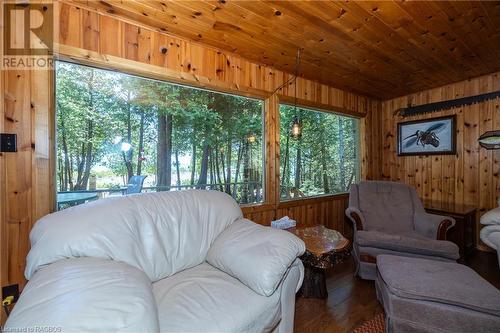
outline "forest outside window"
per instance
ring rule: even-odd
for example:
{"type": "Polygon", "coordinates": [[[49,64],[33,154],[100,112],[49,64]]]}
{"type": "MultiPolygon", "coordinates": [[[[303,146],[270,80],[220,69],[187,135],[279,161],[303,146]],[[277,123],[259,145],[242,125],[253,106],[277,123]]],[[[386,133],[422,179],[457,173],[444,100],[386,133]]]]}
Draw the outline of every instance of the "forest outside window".
{"type": "Polygon", "coordinates": [[[229,194],[242,204],[263,202],[263,139],[263,101],[187,87],[66,62],[56,62],[57,170],[58,207],[62,208],[107,196],[127,195],[132,188],[141,192],[198,189],[220,190],[229,194]],[[142,188],[140,183],[141,177],[132,177],[138,175],[145,176],[142,188]],[[140,178],[135,187],[126,186],[140,178]]]}
{"type": "Polygon", "coordinates": [[[294,199],[319,195],[340,193],[347,192],[351,184],[359,179],[359,120],[355,118],[328,112],[323,112],[281,104],[280,110],[280,196],[282,200],[294,199]],[[291,135],[291,125],[296,117],[301,126],[301,134],[298,138],[291,135]]]}

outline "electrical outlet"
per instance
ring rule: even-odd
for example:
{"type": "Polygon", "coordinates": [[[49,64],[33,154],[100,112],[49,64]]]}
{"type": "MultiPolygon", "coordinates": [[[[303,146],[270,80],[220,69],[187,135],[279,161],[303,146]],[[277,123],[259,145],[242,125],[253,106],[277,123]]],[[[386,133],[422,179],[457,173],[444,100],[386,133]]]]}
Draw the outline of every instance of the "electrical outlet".
{"type": "Polygon", "coordinates": [[[13,296],[14,298],[14,303],[17,302],[18,299],[20,294],[19,293],[19,285],[17,284],[13,284],[15,285],[10,285],[2,287],[2,300],[9,296],[13,296]]]}
{"type": "Polygon", "coordinates": [[[15,134],[0,133],[0,152],[17,152],[17,135],[15,134]]]}

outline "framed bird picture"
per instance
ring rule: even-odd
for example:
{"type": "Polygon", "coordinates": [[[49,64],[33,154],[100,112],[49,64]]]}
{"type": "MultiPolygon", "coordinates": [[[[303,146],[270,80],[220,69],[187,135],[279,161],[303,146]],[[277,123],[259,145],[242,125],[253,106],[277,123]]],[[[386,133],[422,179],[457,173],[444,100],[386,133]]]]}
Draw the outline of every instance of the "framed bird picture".
{"type": "Polygon", "coordinates": [[[423,155],[443,155],[456,154],[456,116],[448,116],[419,120],[398,123],[398,156],[423,155]]]}

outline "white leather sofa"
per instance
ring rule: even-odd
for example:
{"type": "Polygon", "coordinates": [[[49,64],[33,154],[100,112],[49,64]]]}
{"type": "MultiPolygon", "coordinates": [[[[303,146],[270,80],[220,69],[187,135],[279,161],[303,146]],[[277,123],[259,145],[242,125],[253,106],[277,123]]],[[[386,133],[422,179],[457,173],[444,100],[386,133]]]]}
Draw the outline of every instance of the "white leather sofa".
{"type": "Polygon", "coordinates": [[[485,226],[481,229],[480,236],[481,240],[486,244],[497,251],[498,263],[500,268],[500,199],[498,202],[499,207],[497,207],[489,211],[482,216],[479,222],[485,226]]]}
{"type": "Polygon", "coordinates": [[[37,222],[30,235],[32,247],[27,258],[25,274],[28,282],[4,327],[6,331],[30,331],[36,328],[58,332],[293,332],[295,294],[303,280],[303,266],[298,258],[305,250],[304,243],[289,232],[261,226],[243,218],[240,208],[230,196],[218,191],[190,191],[153,193],[105,199],[74,207],[46,216],[37,222]]]}

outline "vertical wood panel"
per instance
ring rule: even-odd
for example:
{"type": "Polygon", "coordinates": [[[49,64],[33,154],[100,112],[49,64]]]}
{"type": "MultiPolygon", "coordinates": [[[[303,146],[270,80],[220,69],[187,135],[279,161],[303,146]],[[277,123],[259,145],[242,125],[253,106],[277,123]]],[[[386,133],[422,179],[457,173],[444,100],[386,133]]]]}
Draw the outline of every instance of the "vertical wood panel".
{"type": "Polygon", "coordinates": [[[277,190],[280,182],[279,175],[280,166],[279,163],[280,145],[279,138],[279,114],[277,96],[272,96],[265,101],[265,125],[266,129],[265,133],[266,151],[265,159],[266,165],[266,170],[267,174],[265,175],[266,183],[265,185],[268,198],[265,200],[269,203],[274,205],[278,203],[280,194],[277,190]]]}
{"type": "Polygon", "coordinates": [[[91,11],[81,10],[81,21],[83,33],[82,31],[82,48],[90,50],[97,52],[99,52],[99,37],[100,33],[99,26],[99,17],[97,13],[89,12],[91,11]]]}
{"type": "Polygon", "coordinates": [[[33,161],[32,181],[34,189],[32,195],[33,199],[33,217],[30,228],[34,222],[45,215],[49,214],[55,207],[55,158],[51,158],[55,155],[55,114],[53,111],[53,96],[54,76],[52,71],[42,70],[31,72],[32,76],[31,85],[31,101],[33,116],[32,144],[33,153],[32,157],[33,161]],[[43,192],[38,189],[45,189],[43,192]]]}
{"type": "Polygon", "coordinates": [[[139,61],[138,52],[138,39],[140,28],[132,24],[124,23],[124,37],[123,35],[124,41],[124,57],[129,60],[139,61]]]}
{"type": "Polygon", "coordinates": [[[77,47],[81,47],[81,39],[82,34],[80,30],[81,26],[80,21],[81,10],[79,8],[71,6],[56,6],[60,10],[59,21],[59,35],[58,37],[61,44],[77,47]]]}
{"type": "Polygon", "coordinates": [[[99,17],[100,25],[106,28],[99,30],[99,40],[100,51],[104,54],[108,54],[119,57],[122,56],[121,49],[121,45],[120,41],[123,37],[122,36],[121,25],[119,21],[112,19],[108,17],[99,17]]]}
{"type": "Polygon", "coordinates": [[[6,235],[9,252],[7,259],[7,283],[23,281],[23,273],[25,258],[28,248],[28,233],[32,219],[32,118],[33,114],[30,101],[30,88],[31,72],[23,70],[16,71],[15,70],[4,71],[5,79],[5,94],[10,97],[6,100],[4,130],[9,133],[17,133],[18,152],[14,154],[5,154],[6,186],[6,210],[4,222],[7,226],[6,235]]]}

